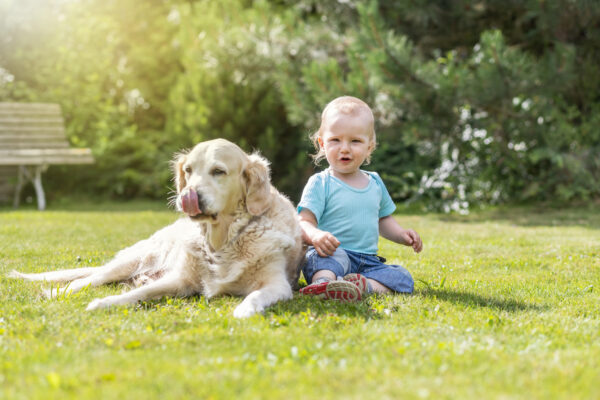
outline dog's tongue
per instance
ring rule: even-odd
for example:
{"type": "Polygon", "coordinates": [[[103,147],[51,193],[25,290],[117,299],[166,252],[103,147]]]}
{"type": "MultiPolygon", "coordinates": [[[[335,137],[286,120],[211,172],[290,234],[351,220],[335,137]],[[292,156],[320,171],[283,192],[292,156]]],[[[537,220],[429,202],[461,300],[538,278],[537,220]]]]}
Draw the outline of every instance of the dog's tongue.
{"type": "Polygon", "coordinates": [[[195,216],[203,212],[199,209],[198,202],[198,198],[197,194],[195,190],[189,190],[184,194],[183,194],[181,199],[182,201],[182,205],[183,211],[187,214],[191,216],[195,216]]]}

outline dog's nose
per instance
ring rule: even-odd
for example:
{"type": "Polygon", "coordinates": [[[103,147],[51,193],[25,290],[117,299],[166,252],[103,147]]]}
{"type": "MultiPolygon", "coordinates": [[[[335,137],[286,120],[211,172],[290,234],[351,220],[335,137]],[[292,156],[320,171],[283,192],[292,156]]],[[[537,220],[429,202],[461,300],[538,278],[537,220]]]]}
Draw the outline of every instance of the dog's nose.
{"type": "Polygon", "coordinates": [[[197,192],[193,189],[189,188],[181,194],[181,198],[182,208],[185,213],[191,216],[196,216],[203,213],[202,212],[200,204],[200,199],[197,192]]]}

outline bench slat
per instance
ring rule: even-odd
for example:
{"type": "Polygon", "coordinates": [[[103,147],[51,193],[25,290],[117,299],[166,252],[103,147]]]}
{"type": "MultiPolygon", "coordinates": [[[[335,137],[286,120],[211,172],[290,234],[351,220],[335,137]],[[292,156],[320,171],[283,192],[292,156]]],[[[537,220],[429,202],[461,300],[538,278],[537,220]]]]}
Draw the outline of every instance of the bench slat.
{"type": "Polygon", "coordinates": [[[0,132],[0,141],[5,140],[19,140],[23,142],[30,140],[36,141],[40,139],[62,140],[66,140],[66,136],[62,132],[58,131],[46,131],[25,133],[19,132],[0,132]]]}
{"type": "Polygon", "coordinates": [[[64,122],[62,118],[52,117],[26,118],[22,118],[6,117],[4,118],[0,118],[0,129],[5,129],[11,127],[17,126],[42,125],[46,126],[49,124],[54,125],[58,125],[62,126],[64,122]]]}
{"type": "Polygon", "coordinates": [[[42,149],[46,147],[51,148],[63,148],[70,147],[63,129],[59,130],[46,130],[30,131],[0,131],[0,149],[22,149],[27,148],[38,149],[42,149]]]}
{"type": "Polygon", "coordinates": [[[40,109],[36,110],[26,109],[6,109],[0,108],[0,118],[4,117],[13,116],[23,116],[27,117],[32,116],[50,116],[55,117],[62,116],[59,110],[50,110],[40,109]]]}
{"type": "Polygon", "coordinates": [[[95,162],[90,149],[77,149],[67,148],[65,149],[27,149],[5,150],[0,150],[0,165],[33,165],[56,164],[90,164],[95,162]]]}
{"type": "Polygon", "coordinates": [[[64,148],[69,148],[69,144],[65,141],[47,142],[27,143],[28,144],[18,143],[5,143],[0,140],[0,151],[5,150],[11,150],[32,149],[42,149],[47,148],[51,149],[64,148]]]}
{"type": "Polygon", "coordinates": [[[21,126],[9,127],[0,127],[0,136],[7,134],[18,134],[26,137],[27,135],[41,133],[53,133],[60,134],[65,136],[65,131],[64,126],[37,126],[25,127],[21,126]]]}
{"type": "Polygon", "coordinates": [[[30,112],[53,112],[60,113],[61,111],[59,105],[54,103],[24,103],[4,102],[0,102],[0,110],[4,111],[5,110],[7,111],[26,110],[30,112]]]}

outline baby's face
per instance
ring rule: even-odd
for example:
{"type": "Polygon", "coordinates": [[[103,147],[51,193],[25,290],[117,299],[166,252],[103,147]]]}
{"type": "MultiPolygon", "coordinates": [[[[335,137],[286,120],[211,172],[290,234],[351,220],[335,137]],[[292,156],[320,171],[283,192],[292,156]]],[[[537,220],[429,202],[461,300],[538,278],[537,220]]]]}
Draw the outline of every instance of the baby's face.
{"type": "Polygon", "coordinates": [[[351,175],[357,173],[360,167],[370,154],[374,147],[371,121],[362,114],[352,115],[343,114],[333,109],[327,116],[324,126],[323,132],[319,140],[320,146],[324,149],[327,161],[332,169],[336,172],[342,175],[351,175]]]}

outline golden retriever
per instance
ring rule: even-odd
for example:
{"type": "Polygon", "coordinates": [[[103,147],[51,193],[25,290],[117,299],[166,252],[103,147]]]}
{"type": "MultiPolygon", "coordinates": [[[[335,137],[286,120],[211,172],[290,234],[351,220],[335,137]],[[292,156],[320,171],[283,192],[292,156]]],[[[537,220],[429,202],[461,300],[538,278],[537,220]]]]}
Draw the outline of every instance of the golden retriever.
{"type": "MultiPolygon", "coordinates": [[[[13,271],[10,276],[34,281],[71,282],[58,293],[78,291],[88,286],[97,286],[112,282],[128,282],[138,287],[128,292],[94,300],[88,305],[87,311],[167,296],[187,296],[200,293],[208,298],[224,294],[246,297],[235,309],[234,316],[239,318],[248,317],[279,301],[292,298],[292,288],[297,284],[301,259],[303,255],[300,229],[292,203],[271,185],[268,161],[256,154],[248,155],[232,142],[221,139],[200,143],[189,152],[178,155],[173,163],[177,194],[175,201],[177,209],[187,215],[149,237],[119,252],[113,260],[99,268],[92,267],[33,274],[25,274],[13,271]]],[[[52,289],[46,293],[52,297],[52,289]]]]}

